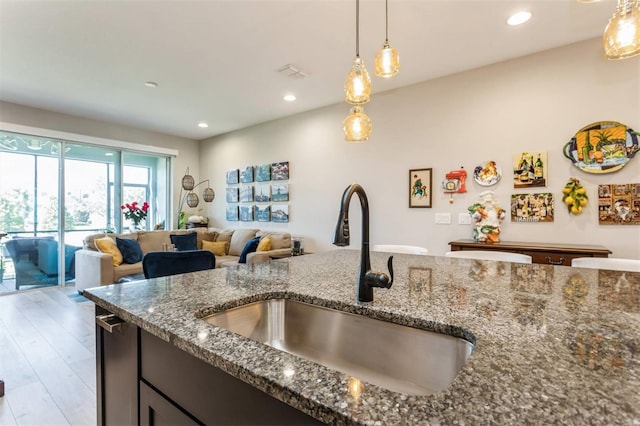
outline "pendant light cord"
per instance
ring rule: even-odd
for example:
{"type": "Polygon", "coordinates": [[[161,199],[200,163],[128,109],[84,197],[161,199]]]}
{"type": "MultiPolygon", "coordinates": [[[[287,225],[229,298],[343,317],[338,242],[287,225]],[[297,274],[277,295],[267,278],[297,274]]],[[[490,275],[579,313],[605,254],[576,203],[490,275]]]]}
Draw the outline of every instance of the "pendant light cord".
{"type": "Polygon", "coordinates": [[[359,0],[356,0],[356,57],[359,57],[359,0]]]}
{"type": "Polygon", "coordinates": [[[385,0],[385,40],[388,44],[388,0],[385,0]]]}

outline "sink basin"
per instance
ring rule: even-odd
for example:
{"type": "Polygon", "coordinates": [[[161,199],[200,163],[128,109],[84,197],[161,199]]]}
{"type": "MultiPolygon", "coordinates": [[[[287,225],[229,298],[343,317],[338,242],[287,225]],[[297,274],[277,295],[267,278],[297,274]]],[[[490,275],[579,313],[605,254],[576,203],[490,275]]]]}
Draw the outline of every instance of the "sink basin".
{"type": "Polygon", "coordinates": [[[429,395],[445,389],[454,379],[472,352],[474,345],[463,339],[435,332],[428,331],[287,299],[270,299],[226,310],[204,318],[207,322],[280,350],[290,353],[390,390],[415,395],[429,395]]]}

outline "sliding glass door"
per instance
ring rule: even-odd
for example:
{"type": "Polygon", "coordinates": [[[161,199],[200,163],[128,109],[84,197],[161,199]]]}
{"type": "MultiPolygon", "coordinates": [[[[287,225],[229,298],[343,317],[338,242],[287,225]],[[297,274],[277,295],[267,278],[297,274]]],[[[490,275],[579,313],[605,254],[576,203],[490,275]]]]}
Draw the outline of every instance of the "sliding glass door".
{"type": "Polygon", "coordinates": [[[5,132],[0,132],[0,236],[4,235],[0,241],[0,291],[12,291],[51,285],[72,284],[75,274],[75,252],[82,247],[84,237],[93,233],[106,233],[127,231],[129,224],[122,216],[120,205],[134,201],[148,202],[151,207],[143,225],[146,230],[163,226],[169,211],[169,174],[171,157],[148,154],[5,132]]]}

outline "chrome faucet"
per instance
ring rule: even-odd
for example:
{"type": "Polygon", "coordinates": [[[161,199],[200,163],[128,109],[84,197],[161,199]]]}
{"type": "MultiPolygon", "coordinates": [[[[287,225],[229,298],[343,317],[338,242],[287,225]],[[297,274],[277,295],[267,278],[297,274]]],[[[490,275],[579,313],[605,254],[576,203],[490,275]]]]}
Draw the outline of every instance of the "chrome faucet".
{"type": "Polygon", "coordinates": [[[362,242],[360,266],[357,295],[358,301],[363,302],[373,302],[373,287],[386,288],[390,288],[393,282],[393,271],[392,262],[393,256],[389,257],[388,262],[388,266],[390,277],[386,274],[382,272],[375,272],[371,271],[369,246],[369,209],[367,197],[363,188],[358,184],[352,184],[344,191],[341,203],[340,212],[334,238],[334,245],[342,247],[350,245],[349,224],[348,217],[350,200],[354,193],[359,197],[363,216],[362,223],[362,242]]]}

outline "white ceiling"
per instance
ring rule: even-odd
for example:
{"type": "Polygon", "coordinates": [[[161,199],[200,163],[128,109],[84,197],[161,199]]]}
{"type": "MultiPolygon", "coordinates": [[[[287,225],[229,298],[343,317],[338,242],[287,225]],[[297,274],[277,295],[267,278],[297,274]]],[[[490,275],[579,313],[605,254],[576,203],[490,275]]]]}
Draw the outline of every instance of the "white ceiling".
{"type": "MultiPolygon", "coordinates": [[[[244,127],[343,101],[343,84],[355,54],[355,0],[211,0],[207,1],[99,0],[56,1],[0,0],[0,100],[95,119],[118,123],[198,140],[244,127]],[[286,64],[292,64],[310,75],[299,80],[276,71],[286,64]],[[285,93],[294,93],[299,99],[291,104],[281,100],[285,93]],[[157,88],[144,87],[147,80],[159,83],[157,88]],[[201,120],[209,124],[208,130],[196,127],[201,120]]],[[[384,0],[362,0],[360,4],[360,53],[372,77],[373,94],[524,55],[600,36],[616,5],[615,0],[584,4],[569,0],[389,0],[389,40],[400,52],[402,72],[388,81],[373,76],[373,56],[384,40],[384,0]],[[524,8],[533,12],[533,19],[519,28],[504,24],[509,15],[524,8]]]]}

